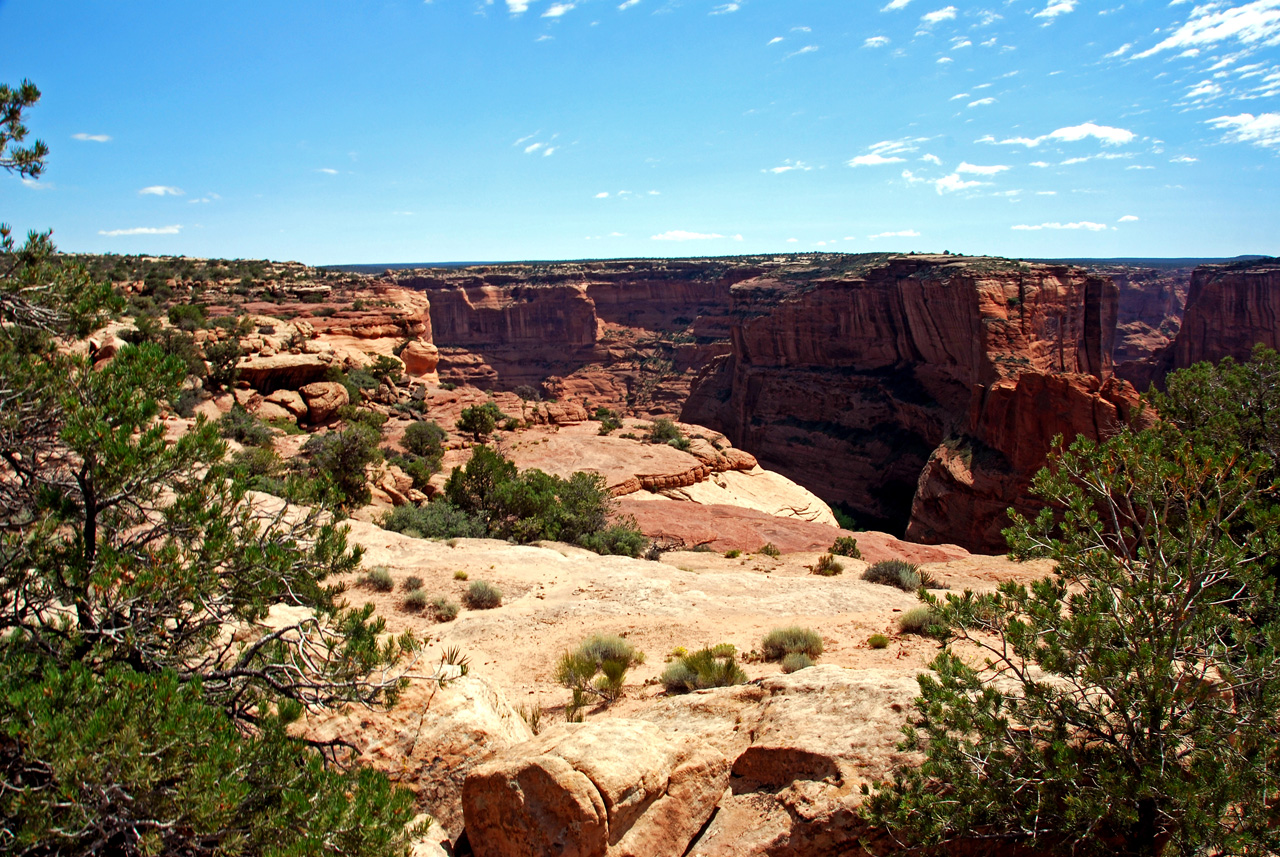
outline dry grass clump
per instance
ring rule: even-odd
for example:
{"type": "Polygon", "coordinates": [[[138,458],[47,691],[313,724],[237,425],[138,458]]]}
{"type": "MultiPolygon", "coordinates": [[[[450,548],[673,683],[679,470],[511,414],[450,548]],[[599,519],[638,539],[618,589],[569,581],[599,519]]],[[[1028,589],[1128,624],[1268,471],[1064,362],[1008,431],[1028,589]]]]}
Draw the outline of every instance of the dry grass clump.
{"type": "Polygon", "coordinates": [[[822,654],[824,648],[821,636],[813,630],[797,626],[773,629],[762,640],[761,650],[766,660],[780,660],[789,654],[801,652],[815,659],[822,654]]]}
{"type": "Polygon", "coordinates": [[[492,609],[502,605],[502,594],[500,590],[488,582],[479,580],[471,583],[467,590],[462,597],[463,603],[470,609],[492,609]]]}
{"type": "Polygon", "coordinates": [[[359,579],[359,583],[380,592],[391,592],[394,588],[394,581],[388,569],[384,566],[375,566],[367,573],[359,579]]]}
{"type": "Polygon", "coordinates": [[[721,644],[716,646],[702,649],[691,653],[683,652],[662,673],[660,680],[668,693],[683,693],[706,688],[727,686],[744,683],[748,678],[736,661],[736,650],[732,644],[721,644]]]}
{"type": "Polygon", "coordinates": [[[813,565],[808,567],[811,573],[823,576],[833,576],[841,574],[844,569],[843,564],[838,561],[832,553],[823,554],[813,565]]]}

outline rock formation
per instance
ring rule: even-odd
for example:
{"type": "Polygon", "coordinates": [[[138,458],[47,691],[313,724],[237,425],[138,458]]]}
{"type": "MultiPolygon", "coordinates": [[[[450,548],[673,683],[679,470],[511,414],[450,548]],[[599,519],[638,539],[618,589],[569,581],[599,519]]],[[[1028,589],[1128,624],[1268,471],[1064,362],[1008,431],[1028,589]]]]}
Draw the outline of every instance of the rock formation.
{"type": "Polygon", "coordinates": [[[1247,359],[1254,345],[1260,343],[1274,349],[1280,346],[1280,262],[1272,259],[1200,267],[1193,273],[1183,322],[1172,348],[1171,369],[1180,369],[1204,360],[1218,360],[1229,355],[1238,360],[1247,359]]]}

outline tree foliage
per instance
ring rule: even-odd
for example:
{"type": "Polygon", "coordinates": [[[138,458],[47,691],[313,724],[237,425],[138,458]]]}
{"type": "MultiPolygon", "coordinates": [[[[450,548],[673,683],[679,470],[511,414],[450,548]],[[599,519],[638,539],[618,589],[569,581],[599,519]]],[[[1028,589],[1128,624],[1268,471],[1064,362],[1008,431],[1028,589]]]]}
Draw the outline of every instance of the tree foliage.
{"type": "Polygon", "coordinates": [[[490,401],[480,405],[469,406],[462,411],[455,427],[462,433],[472,435],[475,442],[480,443],[496,430],[499,421],[507,417],[494,402],[490,401]]]}
{"type": "Polygon", "coordinates": [[[1275,352],[1257,352],[1252,363],[1199,366],[1171,377],[1167,393],[1155,398],[1165,419],[1153,428],[1126,431],[1102,443],[1081,438],[1053,456],[1033,487],[1050,506],[1033,521],[1016,517],[1007,535],[1016,556],[1054,558],[1056,573],[1029,586],[1008,582],[989,595],[925,596],[953,637],[921,680],[916,720],[907,730],[907,747],[925,752],[923,765],[900,770],[867,801],[868,815],[910,843],[942,850],[958,839],[996,839],[1062,852],[1136,855],[1270,852],[1280,845],[1277,808],[1280,754],[1280,637],[1275,570],[1280,548],[1274,450],[1280,394],[1275,352]]]}
{"type": "MultiPolygon", "coordinates": [[[[124,348],[97,371],[64,347],[120,305],[109,289],[57,257],[47,235],[33,235],[18,249],[5,228],[0,248],[0,701],[0,852],[16,854],[387,854],[403,851],[411,801],[378,773],[339,764],[340,748],[309,744],[285,731],[304,709],[394,703],[418,643],[411,635],[391,640],[369,607],[347,608],[329,579],[357,567],[359,556],[329,515],[254,498],[221,462],[227,449],[214,425],[201,419],[180,440],[167,441],[160,416],[177,399],[190,367],[150,342],[124,348]]],[[[0,101],[20,106],[2,125],[0,141],[19,140],[20,110],[35,97],[2,89],[0,101]]],[[[4,165],[37,176],[39,154],[4,165]]]]}

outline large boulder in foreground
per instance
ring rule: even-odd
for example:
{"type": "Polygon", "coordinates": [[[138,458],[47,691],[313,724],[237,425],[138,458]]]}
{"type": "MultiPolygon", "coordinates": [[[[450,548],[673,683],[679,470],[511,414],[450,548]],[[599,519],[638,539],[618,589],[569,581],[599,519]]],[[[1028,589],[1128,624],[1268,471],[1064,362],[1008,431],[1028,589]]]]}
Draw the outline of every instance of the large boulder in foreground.
{"type": "Polygon", "coordinates": [[[345,387],[339,382],[318,381],[302,387],[299,392],[307,407],[310,422],[317,425],[322,424],[334,418],[340,408],[350,403],[350,397],[345,387]]]}
{"type": "Polygon", "coordinates": [[[671,735],[650,722],[623,719],[557,725],[530,742],[510,748],[469,773],[463,788],[463,806],[468,840],[478,857],[538,857],[553,854],[563,857],[658,857],[682,855],[714,810],[729,780],[729,760],[709,743],[693,735],[671,735]]]}

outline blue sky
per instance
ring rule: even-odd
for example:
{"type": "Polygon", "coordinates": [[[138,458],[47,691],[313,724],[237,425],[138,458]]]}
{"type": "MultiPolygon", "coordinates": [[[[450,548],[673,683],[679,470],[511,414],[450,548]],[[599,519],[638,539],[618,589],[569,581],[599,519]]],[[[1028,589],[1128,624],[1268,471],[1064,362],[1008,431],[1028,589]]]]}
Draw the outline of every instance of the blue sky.
{"type": "Polygon", "coordinates": [[[44,92],[27,125],[52,148],[47,174],[37,182],[0,179],[0,218],[20,230],[52,228],[63,250],[288,259],[314,264],[719,255],[766,252],[924,250],[1039,257],[1280,255],[1280,0],[989,0],[449,0],[193,2],[0,0],[0,82],[31,78],[44,92]]]}

